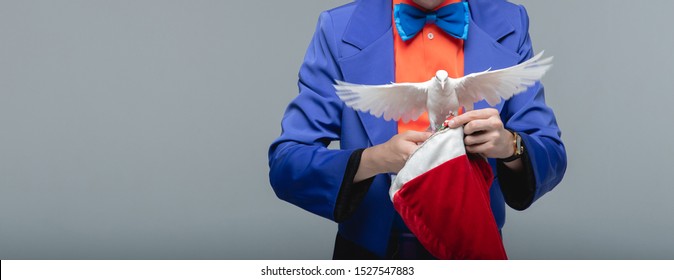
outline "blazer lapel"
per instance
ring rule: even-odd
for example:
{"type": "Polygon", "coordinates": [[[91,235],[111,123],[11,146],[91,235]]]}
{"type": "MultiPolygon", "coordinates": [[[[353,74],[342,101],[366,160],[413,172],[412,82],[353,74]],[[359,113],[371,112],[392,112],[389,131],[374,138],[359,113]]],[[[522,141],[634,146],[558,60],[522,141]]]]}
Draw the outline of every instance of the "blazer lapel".
{"type": "MultiPolygon", "coordinates": [[[[468,38],[464,43],[464,74],[466,75],[491,69],[499,69],[509,67],[517,64],[520,60],[519,55],[500,44],[498,40],[514,32],[514,27],[498,11],[498,7],[489,1],[468,1],[471,9],[471,20],[469,26],[468,38]],[[486,27],[483,27],[483,21],[486,27]]],[[[475,109],[485,108],[490,106],[484,100],[475,104],[475,109]]],[[[500,110],[503,103],[499,103],[496,107],[500,110]]]]}
{"type": "Polygon", "coordinates": [[[497,41],[515,31],[513,26],[496,10],[497,6],[488,2],[480,1],[469,1],[471,12],[471,20],[469,26],[468,38],[464,43],[464,74],[468,74],[483,71],[489,69],[498,69],[511,66],[519,62],[520,58],[518,54],[503,46],[497,41]]]}
{"type": "MultiPolygon", "coordinates": [[[[391,83],[395,80],[394,63],[393,36],[391,20],[392,0],[370,0],[366,1],[359,1],[342,38],[344,42],[361,50],[356,54],[338,61],[345,81],[353,83],[374,85],[391,83]]],[[[367,113],[357,112],[372,145],[381,144],[397,133],[397,121],[386,121],[382,118],[378,118],[367,113]]]]}

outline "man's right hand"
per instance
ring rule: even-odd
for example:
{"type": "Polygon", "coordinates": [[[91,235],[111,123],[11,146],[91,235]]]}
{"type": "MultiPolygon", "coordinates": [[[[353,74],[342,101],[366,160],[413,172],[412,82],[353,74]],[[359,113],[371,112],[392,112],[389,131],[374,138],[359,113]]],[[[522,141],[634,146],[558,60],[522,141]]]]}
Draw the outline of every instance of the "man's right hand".
{"type": "Polygon", "coordinates": [[[353,182],[356,183],[381,173],[396,173],[400,171],[410,157],[417,149],[419,144],[423,142],[431,136],[431,132],[406,131],[393,137],[385,143],[368,148],[363,151],[359,167],[353,182]]]}

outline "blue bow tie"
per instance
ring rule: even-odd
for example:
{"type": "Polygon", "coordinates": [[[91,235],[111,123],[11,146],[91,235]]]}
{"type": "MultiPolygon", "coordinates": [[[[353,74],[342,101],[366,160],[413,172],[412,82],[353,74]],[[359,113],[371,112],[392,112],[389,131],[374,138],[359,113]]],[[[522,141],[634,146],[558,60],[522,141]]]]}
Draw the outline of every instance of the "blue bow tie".
{"type": "Polygon", "coordinates": [[[398,32],[402,39],[406,41],[412,38],[421,31],[425,24],[429,23],[433,23],[452,36],[463,40],[467,39],[470,16],[470,12],[467,1],[444,6],[436,11],[426,12],[418,9],[413,6],[405,4],[397,4],[394,8],[394,18],[398,32]]]}

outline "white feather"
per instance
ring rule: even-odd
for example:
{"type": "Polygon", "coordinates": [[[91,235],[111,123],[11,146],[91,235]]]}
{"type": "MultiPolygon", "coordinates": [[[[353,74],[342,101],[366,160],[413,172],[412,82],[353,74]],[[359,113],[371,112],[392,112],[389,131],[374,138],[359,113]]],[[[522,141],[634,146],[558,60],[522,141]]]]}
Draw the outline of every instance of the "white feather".
{"type": "Polygon", "coordinates": [[[430,86],[431,81],[420,83],[403,83],[373,86],[361,85],[337,81],[335,87],[337,95],[349,106],[356,110],[369,113],[377,117],[383,117],[387,120],[402,120],[406,122],[417,119],[426,109],[428,87],[430,86]]]}
{"type": "Polygon", "coordinates": [[[478,73],[474,73],[452,81],[450,82],[455,83],[456,93],[459,100],[459,104],[467,109],[475,103],[484,99],[492,106],[501,102],[501,98],[506,100],[510,98],[514,95],[525,91],[539,81],[550,68],[553,57],[542,59],[544,52],[542,52],[532,58],[520,64],[508,68],[492,71],[486,71],[478,73]]]}
{"type": "Polygon", "coordinates": [[[401,120],[405,122],[418,119],[422,113],[428,109],[432,129],[440,126],[448,114],[456,113],[462,105],[467,111],[473,110],[473,104],[484,99],[492,106],[497,105],[503,99],[508,99],[534,85],[551,67],[552,57],[542,59],[543,51],[532,58],[518,65],[503,69],[470,74],[461,78],[455,79],[448,78],[444,70],[437,71],[436,76],[427,81],[419,83],[395,83],[384,85],[365,85],[353,84],[341,81],[336,81],[336,94],[349,106],[356,110],[369,113],[377,117],[382,117],[387,120],[401,120]]]}

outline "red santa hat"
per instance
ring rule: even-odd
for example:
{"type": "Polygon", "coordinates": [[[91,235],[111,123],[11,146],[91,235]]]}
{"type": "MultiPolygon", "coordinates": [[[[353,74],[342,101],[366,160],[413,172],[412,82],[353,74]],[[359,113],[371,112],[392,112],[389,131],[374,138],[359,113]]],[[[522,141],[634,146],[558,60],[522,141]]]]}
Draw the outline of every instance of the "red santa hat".
{"type": "Polygon", "coordinates": [[[477,155],[466,154],[463,138],[463,128],[451,129],[446,128],[431,136],[409,159],[404,167],[397,175],[390,189],[390,196],[396,209],[410,230],[430,253],[440,259],[507,259],[507,257],[495,219],[491,210],[489,191],[493,178],[491,168],[485,159],[477,155]]]}

